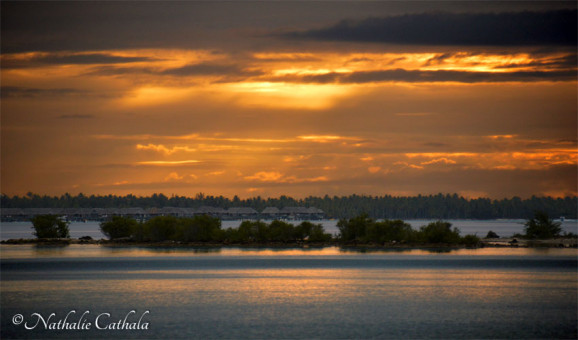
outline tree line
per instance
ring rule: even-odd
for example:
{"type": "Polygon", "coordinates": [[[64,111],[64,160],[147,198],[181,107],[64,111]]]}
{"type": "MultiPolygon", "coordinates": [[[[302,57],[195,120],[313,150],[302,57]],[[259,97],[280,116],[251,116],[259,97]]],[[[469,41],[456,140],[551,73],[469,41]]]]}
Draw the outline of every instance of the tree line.
{"type": "Polygon", "coordinates": [[[155,217],[145,222],[139,222],[132,218],[115,216],[110,220],[100,224],[101,231],[111,240],[128,239],[140,242],[176,241],[183,242],[214,242],[226,244],[231,243],[235,244],[250,243],[274,243],[328,242],[332,240],[332,234],[326,233],[322,224],[315,224],[308,221],[303,221],[298,226],[282,221],[276,220],[269,223],[261,221],[243,221],[238,228],[221,229],[221,221],[217,218],[206,215],[201,215],[189,218],[179,218],[172,216],[161,216],[155,217]]]}
{"type": "Polygon", "coordinates": [[[155,217],[145,222],[139,222],[132,218],[116,216],[110,220],[100,224],[101,230],[110,240],[131,240],[139,242],[156,242],[167,241],[233,244],[254,243],[258,244],[275,243],[290,244],[299,243],[322,243],[333,242],[346,245],[369,244],[436,244],[477,246],[481,240],[473,235],[461,236],[458,228],[451,228],[451,223],[442,221],[433,222],[416,230],[402,220],[389,220],[377,221],[370,218],[365,214],[349,219],[341,219],[337,225],[339,232],[335,237],[325,231],[322,225],[305,221],[296,226],[285,221],[275,220],[269,223],[262,221],[243,221],[238,228],[221,229],[221,221],[217,218],[206,215],[202,215],[189,218],[179,218],[172,216],[161,216],[155,217]]]}
{"type": "Polygon", "coordinates": [[[389,220],[377,221],[369,217],[365,213],[353,218],[340,220],[337,225],[339,232],[337,239],[340,243],[352,244],[435,244],[477,246],[481,241],[476,235],[466,235],[462,237],[458,228],[453,228],[451,223],[443,221],[432,222],[416,230],[402,220],[389,220]]]}
{"type": "MultiPolygon", "coordinates": [[[[337,225],[339,232],[336,236],[326,233],[322,225],[304,221],[296,226],[285,221],[275,220],[269,223],[258,220],[254,221],[243,221],[238,228],[222,229],[220,219],[207,215],[183,218],[171,216],[157,216],[145,222],[140,222],[130,217],[113,216],[110,220],[100,223],[100,230],[111,240],[118,240],[142,242],[159,242],[166,241],[235,244],[255,243],[259,244],[274,243],[292,244],[297,243],[325,243],[332,242],[344,245],[364,245],[368,244],[387,245],[405,244],[410,245],[434,244],[476,246],[480,245],[480,238],[475,235],[466,235],[462,237],[458,228],[452,228],[452,224],[441,220],[427,224],[416,230],[402,220],[374,220],[365,213],[348,219],[340,219],[337,225]]],[[[573,234],[561,235],[562,230],[559,222],[553,222],[546,213],[537,211],[525,224],[525,234],[518,237],[530,239],[548,239],[558,237],[577,237],[573,234]]],[[[34,234],[37,238],[70,238],[68,223],[55,215],[39,215],[32,219],[34,234]]],[[[493,231],[489,231],[486,237],[491,238],[499,237],[493,231]]]]}
{"type": "Polygon", "coordinates": [[[220,207],[226,209],[233,207],[250,207],[260,212],[267,207],[281,208],[294,206],[315,207],[323,210],[329,218],[349,218],[365,213],[372,219],[488,219],[504,218],[523,219],[531,217],[534,211],[542,211],[552,216],[576,219],[578,214],[578,197],[553,198],[533,196],[525,200],[518,197],[499,199],[480,198],[470,199],[453,194],[447,194],[408,196],[372,196],[368,195],[330,196],[326,195],[322,197],[311,196],[301,199],[284,196],[276,198],[265,198],[257,197],[242,199],[236,196],[232,198],[206,195],[200,193],[192,197],[174,195],[169,197],[163,194],[154,194],[150,196],[137,196],[129,194],[124,196],[108,195],[99,196],[79,194],[74,196],[69,194],[58,196],[51,196],[29,193],[23,196],[9,196],[2,194],[0,203],[3,208],[124,208],[137,207],[146,208],[155,207],[160,208],[168,206],[175,207],[198,208],[202,206],[220,207]]]}

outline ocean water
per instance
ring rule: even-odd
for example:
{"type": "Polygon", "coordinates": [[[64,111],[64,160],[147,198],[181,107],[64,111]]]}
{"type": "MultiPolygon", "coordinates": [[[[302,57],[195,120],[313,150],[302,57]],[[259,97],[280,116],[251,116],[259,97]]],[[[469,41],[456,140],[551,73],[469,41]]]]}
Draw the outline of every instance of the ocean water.
{"type": "MultiPolygon", "coordinates": [[[[523,233],[525,220],[449,220],[453,227],[457,227],[460,231],[462,235],[471,234],[475,234],[480,237],[484,237],[491,230],[495,232],[502,237],[509,237],[516,233],[523,233]]],[[[4,222],[0,224],[0,240],[16,239],[23,238],[34,238],[32,224],[29,222],[4,222]]],[[[86,222],[72,222],[69,226],[71,237],[76,238],[84,236],[90,236],[95,239],[106,238],[100,231],[99,222],[93,221],[86,222]]],[[[337,236],[338,233],[337,224],[339,220],[321,220],[313,222],[322,224],[327,232],[337,236]]],[[[578,234],[578,220],[566,220],[560,223],[563,231],[578,234]]],[[[435,221],[431,220],[406,220],[414,229],[418,229],[422,226],[435,221]]],[[[241,221],[222,221],[222,228],[236,228],[240,225],[241,221]]],[[[296,226],[302,221],[289,221],[296,226]]]]}
{"type": "Polygon", "coordinates": [[[344,251],[334,247],[306,249],[176,248],[112,247],[92,245],[72,245],[64,247],[40,247],[32,245],[1,245],[0,249],[1,289],[0,338],[102,338],[293,339],[328,338],[386,339],[415,338],[443,339],[452,338],[576,338],[578,318],[577,273],[577,249],[530,249],[496,248],[448,250],[417,249],[367,252],[344,251]],[[58,329],[64,325],[85,329],[58,329]],[[136,329],[98,329],[108,327],[136,329]]]}

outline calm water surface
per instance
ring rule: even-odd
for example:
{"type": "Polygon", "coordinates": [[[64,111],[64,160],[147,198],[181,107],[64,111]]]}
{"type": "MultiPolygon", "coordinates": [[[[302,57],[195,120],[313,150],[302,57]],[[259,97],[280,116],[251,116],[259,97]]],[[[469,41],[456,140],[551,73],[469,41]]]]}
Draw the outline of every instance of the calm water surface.
{"type": "Polygon", "coordinates": [[[261,338],[572,338],[577,337],[577,249],[515,249],[489,248],[473,250],[428,250],[386,251],[363,253],[330,248],[312,249],[170,248],[110,247],[92,245],[74,245],[63,247],[39,247],[31,245],[2,245],[0,249],[1,265],[1,338],[261,338]],[[70,313],[68,323],[93,323],[91,329],[78,330],[46,329],[41,323],[29,330],[39,319],[34,313],[46,318],[55,313],[51,320],[57,322],[70,313]],[[149,329],[119,330],[98,330],[94,324],[98,315],[101,328],[126,318],[127,322],[136,324],[140,316],[149,329]],[[22,315],[22,324],[16,317],[22,315]]]}

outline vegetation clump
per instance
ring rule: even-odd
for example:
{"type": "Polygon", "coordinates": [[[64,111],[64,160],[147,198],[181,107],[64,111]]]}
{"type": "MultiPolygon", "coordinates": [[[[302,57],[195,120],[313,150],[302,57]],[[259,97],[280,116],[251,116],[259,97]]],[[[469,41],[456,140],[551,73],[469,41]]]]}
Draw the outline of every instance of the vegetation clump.
{"type": "MultiPolygon", "coordinates": [[[[206,215],[200,215],[189,218],[179,218],[172,216],[158,216],[144,222],[139,222],[133,218],[116,216],[100,224],[101,231],[111,240],[130,240],[138,242],[161,242],[168,241],[188,243],[251,244],[294,244],[335,242],[344,245],[406,245],[410,246],[421,245],[463,246],[474,247],[481,245],[481,239],[475,235],[466,235],[462,237],[458,228],[452,227],[451,223],[443,221],[432,222],[415,230],[407,223],[399,219],[378,221],[371,218],[365,213],[353,218],[339,220],[337,226],[339,233],[334,237],[325,231],[323,225],[305,221],[296,226],[285,221],[275,220],[269,223],[260,220],[254,221],[248,220],[241,223],[238,228],[223,229],[219,218],[206,215]]],[[[68,224],[55,215],[40,215],[32,220],[38,238],[69,238],[68,224]]],[[[544,238],[559,235],[561,230],[559,223],[555,223],[542,214],[537,214],[525,224],[528,237],[544,238]]],[[[499,236],[490,230],[486,237],[496,238],[499,236]]]]}
{"type": "Polygon", "coordinates": [[[499,238],[499,235],[493,231],[491,229],[487,234],[485,238],[499,238]]]}
{"type": "Polygon", "coordinates": [[[555,222],[549,218],[548,214],[542,211],[538,211],[534,213],[534,217],[529,219],[526,221],[524,230],[525,232],[525,238],[530,239],[549,239],[559,237],[562,230],[560,222],[555,222]]]}
{"type": "Polygon", "coordinates": [[[125,217],[117,216],[113,216],[111,220],[100,224],[100,228],[102,233],[112,240],[116,239],[123,238],[131,237],[136,230],[139,223],[134,219],[125,217]]]}
{"type": "Polygon", "coordinates": [[[339,242],[348,244],[355,243],[365,244],[369,243],[384,244],[388,243],[393,244],[432,244],[476,246],[480,243],[480,239],[474,235],[468,235],[461,237],[458,228],[451,228],[451,223],[442,221],[433,222],[416,230],[412,229],[410,225],[401,220],[390,220],[376,221],[368,217],[366,213],[353,218],[340,220],[337,225],[339,232],[338,238],[339,242]]]}
{"type": "Polygon", "coordinates": [[[335,240],[330,233],[326,233],[322,225],[305,221],[296,226],[285,221],[275,220],[269,223],[262,221],[243,221],[238,228],[232,228],[222,229],[221,222],[218,218],[205,215],[196,216],[192,218],[179,218],[172,216],[161,216],[155,217],[143,223],[139,223],[131,218],[114,218],[110,221],[101,223],[101,229],[111,240],[129,237],[136,241],[143,242],[156,242],[165,241],[238,244],[248,244],[255,243],[260,244],[275,243],[279,244],[310,243],[325,243],[335,241],[342,244],[364,244],[393,245],[397,244],[418,245],[428,244],[435,245],[455,245],[478,246],[481,240],[475,235],[460,236],[459,229],[453,228],[450,222],[436,221],[415,230],[408,224],[401,220],[389,220],[377,221],[370,218],[365,213],[353,218],[340,220],[337,224],[339,232],[335,240]]]}
{"type": "Polygon", "coordinates": [[[176,231],[176,238],[188,242],[199,242],[222,241],[224,234],[221,228],[221,222],[219,219],[206,215],[202,215],[191,218],[182,218],[178,220],[176,231]]]}
{"type": "Polygon", "coordinates": [[[129,237],[138,242],[156,242],[167,241],[208,243],[212,242],[241,244],[252,243],[265,243],[328,242],[332,240],[331,234],[326,233],[322,225],[309,222],[303,222],[297,226],[283,221],[275,220],[268,224],[262,221],[243,221],[238,228],[232,228],[222,229],[221,221],[217,218],[206,215],[200,215],[190,218],[179,218],[171,216],[161,216],[155,217],[143,223],[139,223],[132,218],[118,217],[106,222],[101,223],[101,230],[111,240],[129,237]]]}
{"type": "Polygon", "coordinates": [[[422,242],[427,243],[431,243],[436,244],[440,243],[447,244],[457,244],[461,241],[459,229],[454,227],[453,229],[451,228],[452,224],[448,222],[437,221],[431,223],[426,226],[421,226],[419,233],[419,238],[422,242]]]}
{"type": "Polygon", "coordinates": [[[33,234],[38,238],[70,238],[68,223],[62,220],[56,215],[38,215],[31,219],[32,224],[35,231],[33,234]]]}

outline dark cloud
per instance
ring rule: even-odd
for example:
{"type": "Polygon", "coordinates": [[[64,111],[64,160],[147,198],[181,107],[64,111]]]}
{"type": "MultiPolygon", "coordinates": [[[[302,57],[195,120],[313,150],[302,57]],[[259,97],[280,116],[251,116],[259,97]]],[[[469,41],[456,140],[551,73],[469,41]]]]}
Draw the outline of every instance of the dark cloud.
{"type": "MultiPolygon", "coordinates": [[[[154,46],[174,46],[176,33],[174,29],[168,31],[161,26],[170,26],[169,16],[173,15],[174,23],[182,24],[182,18],[174,14],[178,6],[149,3],[141,3],[85,2],[22,2],[2,1],[2,48],[4,53],[11,53],[29,51],[82,51],[131,48],[144,48],[154,46]]],[[[193,39],[194,37],[189,30],[183,29],[180,39],[193,39]]],[[[190,8],[182,8],[184,12],[190,8]]]]}
{"type": "MultiPolygon", "coordinates": [[[[2,53],[36,51],[89,51],[119,49],[162,48],[202,49],[221,48],[228,51],[235,50],[260,49],[253,41],[262,39],[263,33],[273,31],[282,27],[306,27],[313,22],[333,22],[347,15],[366,17],[377,10],[395,9],[395,13],[404,12],[407,6],[373,3],[360,4],[347,2],[327,4],[320,2],[290,2],[202,1],[144,1],[134,2],[112,1],[0,1],[1,15],[2,53]]],[[[258,45],[267,50],[274,39],[266,38],[268,44],[258,45]]]]}
{"type": "Polygon", "coordinates": [[[407,59],[406,57],[398,57],[400,58],[396,58],[391,61],[390,61],[388,65],[392,65],[398,62],[399,61],[403,61],[407,59]]]}
{"type": "MultiPolygon", "coordinates": [[[[535,60],[530,62],[518,63],[513,63],[509,62],[506,64],[495,66],[494,69],[508,69],[519,68],[536,67],[552,69],[576,69],[578,65],[578,55],[575,53],[567,53],[561,56],[553,57],[551,49],[546,52],[540,49],[529,52],[530,57],[535,60]]],[[[466,53],[462,52],[449,52],[436,54],[435,56],[427,60],[422,66],[427,67],[445,64],[446,60],[455,57],[460,58],[476,56],[482,61],[484,57],[497,55],[506,57],[512,54],[509,52],[497,52],[495,51],[490,54],[488,53],[470,52],[466,53]]],[[[469,61],[467,65],[474,66],[478,65],[481,63],[469,61]]]]}
{"type": "Polygon", "coordinates": [[[296,76],[290,76],[279,78],[273,78],[272,81],[286,81],[312,83],[353,83],[398,82],[452,82],[469,83],[492,82],[524,82],[547,81],[571,81],[576,80],[576,70],[558,71],[528,71],[506,72],[479,72],[444,70],[429,71],[417,70],[393,69],[395,70],[364,71],[349,73],[338,73],[334,72],[318,75],[296,76]]]}
{"type": "Polygon", "coordinates": [[[359,21],[342,21],[331,27],[298,32],[291,32],[283,34],[284,38],[331,41],[385,43],[409,45],[449,45],[472,46],[575,46],[577,42],[577,10],[558,10],[543,12],[473,13],[454,13],[444,12],[404,15],[381,18],[369,18],[359,21]]]}
{"type": "Polygon", "coordinates": [[[122,76],[126,75],[149,74],[158,74],[160,71],[150,67],[120,67],[107,65],[105,66],[92,67],[86,74],[88,75],[107,76],[122,76]]]}
{"type": "Polygon", "coordinates": [[[32,88],[23,87],[5,86],[1,86],[0,93],[2,98],[30,98],[44,96],[56,96],[75,95],[79,95],[85,92],[80,90],[75,89],[65,88],[54,88],[50,89],[32,88]]]}
{"type": "Polygon", "coordinates": [[[446,143],[434,142],[429,142],[427,143],[423,143],[423,146],[437,148],[446,148],[450,146],[450,145],[446,143]]]}
{"type": "MultiPolygon", "coordinates": [[[[274,50],[299,46],[295,41],[288,44],[286,40],[276,38],[270,33],[312,27],[325,27],[344,18],[359,20],[346,23],[345,27],[357,30],[373,24],[363,19],[373,16],[390,16],[398,21],[407,20],[407,25],[402,22],[398,26],[411,25],[409,32],[395,32],[403,42],[412,34],[419,36],[419,13],[437,11],[460,13],[506,12],[519,13],[524,10],[539,11],[551,11],[565,8],[576,9],[576,2],[514,1],[318,1],[279,1],[263,2],[241,1],[16,1],[0,1],[2,53],[11,53],[37,51],[89,51],[152,48],[206,49],[222,49],[227,51],[274,50]]],[[[339,26],[323,30],[295,33],[295,37],[321,39],[359,41],[358,33],[336,36],[339,26]]],[[[464,15],[457,14],[461,25],[469,25],[468,19],[477,18],[475,14],[464,15]]],[[[476,32],[477,28],[484,27],[486,15],[481,15],[481,24],[476,24],[466,32],[476,32]]],[[[523,18],[515,23],[508,15],[501,25],[524,23],[523,18]]],[[[440,38],[433,40],[425,36],[425,45],[440,44],[440,38]]],[[[455,39],[455,32],[464,28],[459,27],[448,33],[455,39]]],[[[533,33],[543,24],[539,23],[529,33],[533,33]]],[[[379,36],[363,40],[380,40],[379,36]]],[[[316,44],[308,44],[308,48],[317,48],[316,44]]],[[[524,31],[527,27],[521,27],[517,31],[524,31]]],[[[547,36],[557,32],[546,32],[547,36]]],[[[497,21],[503,17],[497,14],[497,21]]]]}
{"type": "Polygon", "coordinates": [[[8,69],[43,66],[46,65],[58,65],[81,64],[111,64],[128,63],[150,61],[155,61],[156,59],[145,57],[124,57],[101,53],[79,54],[69,54],[51,53],[49,54],[33,56],[25,59],[7,55],[2,57],[2,69],[8,69]]]}
{"type": "Polygon", "coordinates": [[[456,54],[454,53],[442,53],[444,54],[439,54],[427,60],[427,62],[423,65],[425,66],[429,66],[442,64],[446,59],[450,58],[456,54]]]}
{"type": "Polygon", "coordinates": [[[145,57],[126,57],[110,55],[106,54],[95,53],[93,54],[65,55],[64,56],[56,55],[51,55],[44,57],[38,59],[39,62],[51,64],[108,64],[127,63],[149,61],[155,61],[156,59],[145,57]]]}
{"type": "Polygon", "coordinates": [[[106,66],[94,67],[87,73],[90,75],[113,76],[138,75],[140,74],[164,76],[184,77],[205,76],[213,76],[220,77],[219,82],[234,81],[238,81],[250,77],[260,76],[265,73],[257,69],[246,68],[236,64],[227,64],[201,63],[199,64],[187,65],[182,67],[166,69],[161,69],[150,67],[126,67],[106,66]]]}
{"type": "Polygon", "coordinates": [[[526,63],[510,64],[494,67],[497,69],[518,68],[523,67],[545,67],[553,69],[575,69],[578,65],[578,55],[574,53],[560,57],[543,60],[538,60],[526,63]]]}

